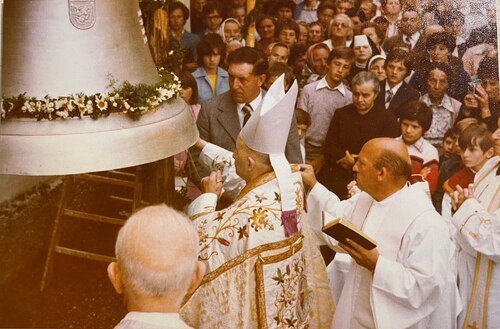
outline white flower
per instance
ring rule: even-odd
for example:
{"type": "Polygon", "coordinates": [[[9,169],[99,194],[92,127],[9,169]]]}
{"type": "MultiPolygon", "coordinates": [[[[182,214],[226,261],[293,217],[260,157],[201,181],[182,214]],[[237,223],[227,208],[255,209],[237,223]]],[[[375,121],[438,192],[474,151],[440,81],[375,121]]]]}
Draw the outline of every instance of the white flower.
{"type": "Polygon", "coordinates": [[[64,111],[56,111],[55,114],[60,117],[65,119],[69,116],[68,112],[63,110],[64,111]]]}
{"type": "Polygon", "coordinates": [[[101,111],[106,111],[108,106],[108,102],[106,101],[105,100],[105,95],[102,95],[100,99],[98,96],[95,96],[95,101],[96,105],[99,109],[101,111]]]}
{"type": "Polygon", "coordinates": [[[80,110],[81,112],[85,107],[85,97],[84,95],[80,95],[74,94],[73,96],[72,103],[74,103],[80,110]]]}
{"type": "Polygon", "coordinates": [[[128,102],[124,101],[123,104],[126,110],[130,110],[129,109],[133,112],[133,109],[132,111],[130,104],[129,106],[128,102]]]}

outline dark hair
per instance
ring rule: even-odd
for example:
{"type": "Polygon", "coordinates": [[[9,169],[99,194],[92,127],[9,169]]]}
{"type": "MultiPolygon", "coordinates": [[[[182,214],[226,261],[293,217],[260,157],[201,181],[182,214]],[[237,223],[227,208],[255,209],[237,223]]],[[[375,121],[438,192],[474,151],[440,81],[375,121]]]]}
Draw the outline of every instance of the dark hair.
{"type": "Polygon", "coordinates": [[[248,64],[253,65],[253,69],[252,73],[255,75],[260,75],[265,74],[268,68],[268,64],[267,57],[264,52],[256,48],[248,47],[241,47],[231,52],[227,58],[227,62],[228,66],[232,64],[248,64]]]}
{"type": "Polygon", "coordinates": [[[400,122],[405,119],[412,121],[417,121],[422,128],[424,134],[430,127],[432,122],[433,114],[432,110],[423,102],[418,100],[414,100],[406,104],[402,110],[400,118],[400,122]]]}
{"type": "Polygon", "coordinates": [[[345,46],[339,46],[341,47],[336,47],[331,51],[330,52],[327,61],[329,65],[333,59],[343,59],[348,61],[352,64],[355,60],[354,52],[353,49],[345,46]]]}
{"type": "MultiPolygon", "coordinates": [[[[349,9],[344,13],[351,18],[356,17],[360,18],[359,17],[358,9],[357,11],[356,8],[351,8],[349,9]]],[[[348,2],[347,0],[346,2],[348,2]]]]}
{"type": "Polygon", "coordinates": [[[488,79],[486,78],[492,79],[498,81],[499,79],[499,69],[498,65],[499,65],[497,57],[490,57],[486,56],[480,61],[479,66],[477,71],[477,75],[479,79],[488,79]]]}
{"type": "Polygon", "coordinates": [[[290,48],[290,53],[288,61],[288,65],[293,66],[293,64],[297,59],[306,54],[308,46],[303,44],[302,45],[298,45],[296,44],[290,48]]]}
{"type": "Polygon", "coordinates": [[[316,12],[319,13],[327,9],[330,9],[334,11],[334,12],[336,11],[336,7],[334,3],[333,2],[329,0],[324,0],[326,1],[321,1],[318,6],[316,12]]]}
{"type": "Polygon", "coordinates": [[[192,72],[190,72],[186,70],[181,70],[178,75],[182,88],[191,88],[192,90],[192,94],[189,100],[189,104],[191,105],[196,104],[198,103],[198,99],[199,97],[197,84],[195,79],[191,73],[192,72]]]}
{"type": "Polygon", "coordinates": [[[292,70],[289,66],[284,63],[280,62],[273,62],[269,67],[266,73],[266,79],[272,76],[278,77],[282,75],[283,74],[285,74],[285,83],[290,87],[295,79],[295,77],[292,70]]]}
{"type": "Polygon", "coordinates": [[[453,133],[453,129],[451,128],[449,128],[445,133],[443,137],[443,141],[447,138],[453,138],[453,139],[455,138],[453,133]]]}
{"type": "Polygon", "coordinates": [[[408,179],[411,174],[411,165],[408,160],[397,153],[391,150],[387,149],[380,149],[380,153],[373,163],[374,169],[380,170],[383,168],[387,168],[391,172],[394,177],[399,178],[408,179]]]}
{"type": "MultiPolygon", "coordinates": [[[[216,2],[208,2],[203,8],[201,15],[201,17],[205,18],[211,13],[215,11],[220,15],[223,20],[224,16],[224,11],[223,7],[216,2]]],[[[174,4],[176,3],[175,1],[174,4]]]]}
{"type": "Polygon", "coordinates": [[[458,143],[461,149],[464,150],[469,147],[479,146],[484,153],[494,146],[494,140],[491,133],[488,128],[482,125],[478,124],[473,124],[468,127],[459,135],[458,139],[458,143]]]}
{"type": "Polygon", "coordinates": [[[448,48],[449,52],[452,53],[456,46],[456,41],[454,37],[449,33],[445,32],[437,32],[432,34],[427,38],[426,43],[426,49],[428,50],[438,44],[441,44],[448,48]]]}
{"type": "MultiPolygon", "coordinates": [[[[393,36],[385,39],[383,44],[383,48],[388,55],[390,53],[397,49],[402,50],[408,53],[410,53],[410,46],[397,36],[393,36]]],[[[408,55],[411,57],[411,54],[408,55]]]]}
{"type": "Polygon", "coordinates": [[[285,19],[277,24],[275,31],[275,37],[278,38],[282,30],[286,29],[290,29],[294,31],[296,35],[296,38],[298,38],[300,31],[297,23],[292,19],[285,19]]]}
{"type": "Polygon", "coordinates": [[[292,12],[292,16],[294,12],[296,5],[294,1],[292,0],[278,0],[276,4],[275,5],[274,13],[277,14],[278,9],[283,8],[289,8],[292,12]]]}
{"type": "Polygon", "coordinates": [[[438,24],[444,27],[444,26],[448,26],[453,24],[453,23],[457,21],[461,22],[461,24],[464,24],[465,20],[465,18],[463,14],[459,11],[455,9],[451,9],[443,12],[437,16],[438,20],[438,24]]]}
{"type": "Polygon", "coordinates": [[[377,24],[373,22],[367,21],[361,25],[361,29],[359,30],[363,31],[366,28],[374,28],[375,32],[377,35],[381,40],[384,40],[385,36],[385,34],[382,30],[380,24],[377,24]]]}
{"type": "Polygon", "coordinates": [[[203,67],[203,57],[208,56],[215,53],[215,50],[218,50],[218,52],[221,56],[220,64],[224,62],[226,51],[226,45],[219,34],[213,33],[209,33],[202,36],[198,44],[197,43],[198,64],[203,67]]]}
{"type": "Polygon", "coordinates": [[[179,9],[182,11],[183,17],[185,21],[189,18],[189,13],[190,15],[189,9],[181,2],[174,2],[168,6],[168,14],[170,15],[174,10],[179,9]]]}
{"type": "Polygon", "coordinates": [[[310,126],[312,122],[310,114],[304,110],[300,108],[296,108],[295,111],[296,124],[303,124],[309,127],[310,126]]]}
{"type": "Polygon", "coordinates": [[[262,15],[261,17],[260,15],[256,21],[256,28],[258,28],[262,21],[266,19],[268,19],[272,21],[275,26],[276,26],[276,18],[274,16],[268,15],[262,15]]]}
{"type": "Polygon", "coordinates": [[[435,70],[439,70],[445,73],[447,77],[448,82],[451,82],[454,77],[453,69],[452,69],[450,65],[446,63],[430,62],[429,61],[424,68],[424,74],[426,82],[429,78],[431,72],[435,70]]]}
{"type": "Polygon", "coordinates": [[[400,62],[404,65],[407,70],[406,77],[410,74],[412,70],[410,61],[410,57],[408,56],[408,52],[402,49],[397,48],[392,51],[388,53],[385,62],[384,67],[387,68],[388,63],[391,62],[400,62]]]}

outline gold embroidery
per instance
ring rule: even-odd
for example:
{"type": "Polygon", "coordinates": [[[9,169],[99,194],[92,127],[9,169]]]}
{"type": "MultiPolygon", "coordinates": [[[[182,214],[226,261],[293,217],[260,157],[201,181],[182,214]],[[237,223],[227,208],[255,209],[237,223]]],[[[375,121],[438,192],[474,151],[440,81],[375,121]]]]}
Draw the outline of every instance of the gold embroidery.
{"type": "MultiPolygon", "coordinates": [[[[256,188],[269,182],[276,178],[276,174],[272,171],[262,175],[251,181],[247,183],[248,184],[244,187],[236,198],[235,202],[236,201],[242,198],[249,192],[256,188]]],[[[300,167],[299,166],[294,164],[295,165],[291,165],[292,174],[293,173],[300,171],[300,167]]]]}
{"type": "Polygon", "coordinates": [[[257,208],[252,211],[252,215],[250,218],[251,227],[253,227],[257,233],[260,229],[264,228],[268,230],[273,230],[274,226],[270,223],[268,219],[267,210],[261,207],[257,208]]]}
{"type": "MultiPolygon", "coordinates": [[[[265,251],[269,251],[274,250],[281,249],[294,244],[297,242],[297,244],[294,249],[297,253],[302,247],[302,240],[303,236],[301,234],[297,234],[287,239],[262,245],[261,245],[246,251],[246,252],[226,262],[213,271],[205,275],[200,285],[201,286],[215,279],[219,276],[225,272],[242,263],[246,260],[255,256],[265,251]]],[[[263,260],[267,260],[267,263],[272,262],[273,258],[268,257],[263,260]]],[[[187,302],[193,293],[186,296],[185,301],[187,302]]],[[[291,252],[289,250],[284,253],[291,252]]]]}

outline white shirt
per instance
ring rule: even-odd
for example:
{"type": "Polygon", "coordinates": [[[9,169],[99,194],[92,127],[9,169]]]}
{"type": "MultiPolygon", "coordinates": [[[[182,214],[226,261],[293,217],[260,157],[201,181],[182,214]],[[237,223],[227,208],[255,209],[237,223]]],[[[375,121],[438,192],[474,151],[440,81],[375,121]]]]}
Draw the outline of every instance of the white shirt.
{"type": "Polygon", "coordinates": [[[346,95],[346,91],[345,86],[342,82],[340,84],[333,88],[329,86],[325,76],[319,82],[317,86],[316,85],[316,90],[320,90],[321,89],[326,88],[330,90],[337,90],[344,96],[346,95]]]}
{"type": "MultiPolygon", "coordinates": [[[[243,125],[245,113],[244,112],[242,109],[245,105],[245,103],[237,103],[237,111],[239,119],[240,124],[241,128],[243,125]]],[[[262,91],[260,91],[259,95],[253,100],[249,103],[252,109],[252,114],[255,110],[260,104],[262,100],[262,91]]]]}
{"type": "Polygon", "coordinates": [[[178,313],[145,312],[129,312],[113,329],[188,329],[192,328],[183,322],[178,313]]]}

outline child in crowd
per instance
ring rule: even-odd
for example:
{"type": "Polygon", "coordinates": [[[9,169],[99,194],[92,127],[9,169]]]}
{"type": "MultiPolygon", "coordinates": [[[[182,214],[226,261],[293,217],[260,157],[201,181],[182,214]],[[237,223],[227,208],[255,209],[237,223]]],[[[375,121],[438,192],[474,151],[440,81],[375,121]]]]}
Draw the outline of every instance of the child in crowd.
{"type": "Polygon", "coordinates": [[[273,62],[269,67],[266,73],[266,79],[262,87],[266,90],[270,87],[275,80],[283,74],[285,74],[285,90],[288,90],[292,84],[295,78],[292,70],[290,66],[286,65],[285,63],[277,62],[273,62]]]}
{"type": "Polygon", "coordinates": [[[436,188],[438,177],[438,150],[422,137],[425,132],[430,128],[433,116],[432,110],[424,103],[420,101],[411,101],[402,110],[400,119],[401,135],[398,139],[403,141],[407,147],[411,159],[412,169],[412,180],[419,181],[423,180],[428,181],[430,193],[433,194],[436,188]]]}
{"type": "MultiPolygon", "coordinates": [[[[183,70],[178,75],[180,80],[182,89],[181,94],[181,98],[188,104],[188,108],[195,123],[201,108],[199,101],[197,83],[194,77],[189,71],[183,70]]],[[[199,190],[193,182],[187,178],[187,170],[189,170],[189,166],[187,166],[189,159],[189,152],[186,150],[179,153],[174,156],[174,166],[175,176],[186,177],[186,180],[186,197],[193,200],[202,193],[199,190]]]]}
{"type": "Polygon", "coordinates": [[[296,107],[295,111],[295,115],[298,133],[300,141],[300,146],[303,162],[305,162],[305,138],[307,131],[311,124],[311,118],[310,114],[302,109],[296,107]]]}
{"type": "Polygon", "coordinates": [[[451,128],[446,131],[446,132],[443,138],[441,152],[440,151],[439,163],[442,163],[452,157],[454,153],[454,146],[456,142],[456,138],[453,134],[453,129],[451,128]]]}
{"type": "Polygon", "coordinates": [[[461,152],[461,157],[464,168],[458,172],[449,179],[444,182],[443,187],[446,193],[443,198],[442,207],[442,217],[450,219],[452,214],[451,209],[451,194],[456,190],[458,185],[462,188],[468,188],[469,184],[473,184],[475,174],[479,171],[488,160],[495,155],[494,150],[494,141],[491,133],[484,124],[473,124],[465,129],[458,138],[458,142],[461,152]]]}

